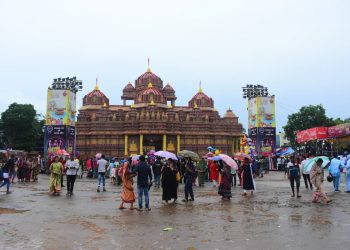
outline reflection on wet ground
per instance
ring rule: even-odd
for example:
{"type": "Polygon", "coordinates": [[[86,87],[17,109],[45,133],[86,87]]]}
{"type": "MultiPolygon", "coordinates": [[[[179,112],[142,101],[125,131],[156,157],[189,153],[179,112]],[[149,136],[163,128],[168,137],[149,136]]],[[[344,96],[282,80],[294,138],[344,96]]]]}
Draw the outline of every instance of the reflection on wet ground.
{"type": "MultiPolygon", "coordinates": [[[[326,189],[334,201],[331,205],[315,204],[311,203],[311,192],[302,188],[302,199],[291,198],[287,179],[283,179],[283,173],[272,173],[263,179],[257,179],[258,192],[254,196],[241,197],[239,187],[233,189],[233,200],[223,202],[217,194],[217,190],[209,184],[203,188],[195,188],[196,201],[192,203],[179,203],[163,206],[161,199],[161,190],[151,189],[152,212],[138,212],[127,209],[122,211],[118,210],[121,187],[107,186],[107,193],[97,193],[95,181],[78,179],[74,196],[69,198],[64,195],[53,197],[47,193],[48,177],[42,175],[38,183],[16,183],[10,196],[0,191],[0,226],[7,229],[0,236],[0,249],[171,249],[273,249],[349,249],[348,233],[350,229],[350,195],[344,193],[334,194],[331,190],[331,185],[326,182],[326,189]]],[[[183,185],[179,189],[179,201],[183,196],[183,185]]]]}

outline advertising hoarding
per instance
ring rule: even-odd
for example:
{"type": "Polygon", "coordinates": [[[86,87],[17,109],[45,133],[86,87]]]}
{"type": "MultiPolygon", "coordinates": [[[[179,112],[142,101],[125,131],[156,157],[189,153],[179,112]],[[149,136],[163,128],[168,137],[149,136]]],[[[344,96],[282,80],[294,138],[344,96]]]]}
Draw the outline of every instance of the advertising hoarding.
{"type": "Polygon", "coordinates": [[[76,94],[68,90],[62,89],[48,89],[47,96],[46,124],[47,125],[68,125],[73,126],[75,125],[76,105],[76,94]]]}

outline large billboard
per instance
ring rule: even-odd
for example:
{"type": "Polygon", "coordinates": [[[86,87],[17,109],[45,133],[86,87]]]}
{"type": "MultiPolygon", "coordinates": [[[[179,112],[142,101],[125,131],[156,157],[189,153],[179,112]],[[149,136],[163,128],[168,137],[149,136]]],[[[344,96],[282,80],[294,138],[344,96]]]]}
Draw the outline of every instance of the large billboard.
{"type": "Polygon", "coordinates": [[[49,87],[47,94],[47,102],[46,121],[46,125],[68,125],[73,126],[75,125],[76,105],[76,94],[68,90],[62,89],[50,89],[49,87]]]}
{"type": "Polygon", "coordinates": [[[54,153],[56,151],[62,149],[66,150],[69,154],[73,154],[75,149],[75,127],[71,126],[61,125],[46,125],[45,128],[45,134],[44,147],[45,155],[50,155],[54,153]]]}
{"type": "Polygon", "coordinates": [[[276,127],[275,104],[275,96],[269,96],[267,97],[258,97],[252,98],[248,100],[248,128],[261,127],[276,127]]]}
{"type": "Polygon", "coordinates": [[[53,154],[56,150],[62,149],[66,150],[67,135],[66,126],[62,125],[47,125],[49,126],[45,126],[45,136],[44,147],[45,155],[49,155],[53,154]]]}
{"type": "Polygon", "coordinates": [[[268,156],[275,153],[276,151],[276,128],[267,127],[263,128],[262,127],[258,128],[258,134],[257,147],[258,155],[264,156],[268,156]]]}
{"type": "Polygon", "coordinates": [[[275,96],[270,96],[266,97],[256,97],[248,99],[248,135],[251,140],[251,144],[253,149],[253,154],[259,156],[268,156],[276,152],[276,126],[275,103],[275,96]]]}

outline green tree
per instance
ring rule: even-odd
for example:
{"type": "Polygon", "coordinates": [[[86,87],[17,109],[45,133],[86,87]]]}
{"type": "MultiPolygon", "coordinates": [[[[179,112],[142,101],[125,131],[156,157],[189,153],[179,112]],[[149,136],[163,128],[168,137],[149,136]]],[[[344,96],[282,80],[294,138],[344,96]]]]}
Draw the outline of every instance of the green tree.
{"type": "Polygon", "coordinates": [[[296,136],[297,132],[303,130],[319,126],[331,126],[335,124],[334,120],[327,117],[325,110],[322,105],[311,105],[309,106],[305,106],[300,109],[299,112],[289,115],[287,123],[283,128],[285,132],[287,138],[290,142],[293,147],[297,146],[296,136]]]}
{"type": "Polygon", "coordinates": [[[39,129],[40,123],[37,119],[37,113],[32,104],[22,104],[12,103],[6,111],[1,114],[2,128],[3,133],[5,137],[9,147],[16,149],[24,150],[29,151],[33,150],[38,140],[42,133],[39,129]]]}
{"type": "Polygon", "coordinates": [[[337,118],[332,121],[334,121],[334,125],[337,125],[345,123],[350,123],[350,118],[343,119],[339,118],[337,118]]]}

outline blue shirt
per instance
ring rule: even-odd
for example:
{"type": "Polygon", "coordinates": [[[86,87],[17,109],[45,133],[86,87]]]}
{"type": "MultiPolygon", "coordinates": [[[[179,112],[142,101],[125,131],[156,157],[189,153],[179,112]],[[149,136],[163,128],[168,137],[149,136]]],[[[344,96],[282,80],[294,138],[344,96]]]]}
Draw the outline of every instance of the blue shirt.
{"type": "Polygon", "coordinates": [[[338,159],[334,158],[335,159],[332,159],[330,163],[329,170],[330,174],[335,177],[339,177],[341,174],[341,172],[344,166],[342,162],[338,159]]]}

